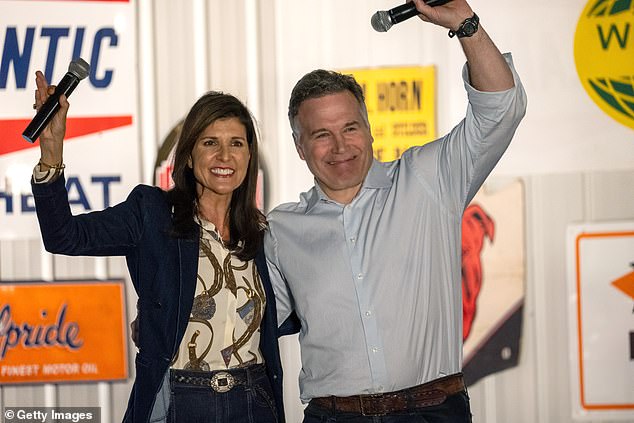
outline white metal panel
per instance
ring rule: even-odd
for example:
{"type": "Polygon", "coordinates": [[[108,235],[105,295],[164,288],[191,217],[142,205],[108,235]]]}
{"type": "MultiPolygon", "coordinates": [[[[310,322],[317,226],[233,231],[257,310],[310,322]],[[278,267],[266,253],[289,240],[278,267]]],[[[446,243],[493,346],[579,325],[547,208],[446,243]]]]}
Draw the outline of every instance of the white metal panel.
{"type": "Polygon", "coordinates": [[[142,182],[149,184],[153,181],[155,157],[160,145],[157,135],[156,89],[156,78],[155,57],[156,41],[154,35],[154,18],[152,0],[139,0],[137,9],[138,29],[137,39],[139,56],[139,79],[138,83],[139,89],[139,130],[141,154],[141,168],[142,182]]]}
{"type": "Polygon", "coordinates": [[[569,391],[567,372],[567,332],[564,302],[566,297],[565,280],[565,225],[571,220],[580,219],[583,215],[583,191],[581,175],[555,175],[548,177],[542,176],[530,178],[527,188],[528,219],[527,223],[528,249],[532,271],[532,275],[527,282],[534,287],[536,344],[536,360],[532,365],[536,373],[536,382],[537,401],[534,405],[540,422],[549,422],[570,421],[567,392],[569,391]]]}
{"type": "Polygon", "coordinates": [[[155,92],[157,124],[156,141],[159,145],[177,122],[182,119],[198,97],[196,90],[194,74],[195,54],[193,36],[194,15],[192,1],[180,1],[158,0],[153,3],[153,23],[155,74],[155,84],[152,88],[155,92]]]}
{"type": "Polygon", "coordinates": [[[620,172],[600,172],[592,173],[587,176],[585,188],[587,203],[588,219],[595,221],[620,220],[631,217],[634,210],[634,167],[632,170],[620,172]]]}

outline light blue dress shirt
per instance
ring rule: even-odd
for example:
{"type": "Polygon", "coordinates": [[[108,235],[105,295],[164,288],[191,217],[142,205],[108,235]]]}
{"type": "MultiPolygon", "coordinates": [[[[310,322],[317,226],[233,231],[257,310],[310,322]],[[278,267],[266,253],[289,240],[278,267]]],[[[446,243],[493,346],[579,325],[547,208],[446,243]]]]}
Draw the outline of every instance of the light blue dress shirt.
{"type": "Polygon", "coordinates": [[[466,65],[462,73],[469,101],[466,117],[447,135],[433,142],[407,150],[399,160],[387,163],[374,161],[360,191],[350,204],[343,205],[330,200],[317,184],[308,192],[301,194],[299,202],[280,205],[268,215],[270,228],[265,239],[265,249],[277,302],[278,322],[283,322],[294,309],[303,325],[299,335],[302,366],[300,377],[301,399],[306,402],[315,397],[358,395],[399,390],[462,371],[461,226],[462,213],[504,152],[525,112],[526,96],[509,54],[505,56],[513,71],[515,87],[502,93],[480,92],[469,85],[466,65]]]}

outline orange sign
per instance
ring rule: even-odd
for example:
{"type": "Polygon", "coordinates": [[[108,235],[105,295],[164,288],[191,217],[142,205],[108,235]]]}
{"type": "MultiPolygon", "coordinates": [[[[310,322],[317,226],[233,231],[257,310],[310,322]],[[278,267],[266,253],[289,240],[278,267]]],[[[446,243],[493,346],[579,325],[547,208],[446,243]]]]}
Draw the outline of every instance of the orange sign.
{"type": "Polygon", "coordinates": [[[612,282],[613,287],[614,286],[633,299],[634,299],[634,272],[631,272],[619,278],[612,282]]]}
{"type": "Polygon", "coordinates": [[[127,378],[127,339],[124,316],[124,294],[123,281],[49,282],[0,284],[0,384],[23,383],[113,380],[127,378]]]}

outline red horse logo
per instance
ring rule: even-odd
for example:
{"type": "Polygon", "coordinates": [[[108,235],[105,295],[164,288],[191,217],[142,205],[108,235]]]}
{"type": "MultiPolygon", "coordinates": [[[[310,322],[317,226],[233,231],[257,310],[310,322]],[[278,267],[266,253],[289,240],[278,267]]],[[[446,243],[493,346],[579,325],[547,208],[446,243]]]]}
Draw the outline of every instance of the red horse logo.
{"type": "Polygon", "coordinates": [[[481,289],[482,280],[481,252],[484,242],[485,235],[491,241],[493,241],[494,233],[494,222],[488,214],[477,204],[472,204],[467,207],[464,213],[462,223],[462,282],[463,304],[463,341],[468,338],[477,310],[477,298],[481,289]]]}

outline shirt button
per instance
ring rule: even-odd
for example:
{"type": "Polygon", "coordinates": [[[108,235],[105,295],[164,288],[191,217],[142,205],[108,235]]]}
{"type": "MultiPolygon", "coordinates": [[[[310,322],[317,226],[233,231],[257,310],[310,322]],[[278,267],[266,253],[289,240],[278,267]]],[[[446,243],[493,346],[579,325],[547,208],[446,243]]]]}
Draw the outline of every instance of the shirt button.
{"type": "Polygon", "coordinates": [[[355,237],[351,237],[350,240],[350,242],[354,244],[356,242],[356,238],[355,237]]]}
{"type": "Polygon", "coordinates": [[[366,311],[365,314],[366,317],[370,317],[372,314],[372,312],[370,311],[366,311]]]}
{"type": "Polygon", "coordinates": [[[372,347],[372,352],[374,353],[376,353],[380,350],[376,347],[372,347]]]}
{"type": "Polygon", "coordinates": [[[357,275],[357,279],[363,279],[363,275],[364,274],[360,273],[357,275]]]}

